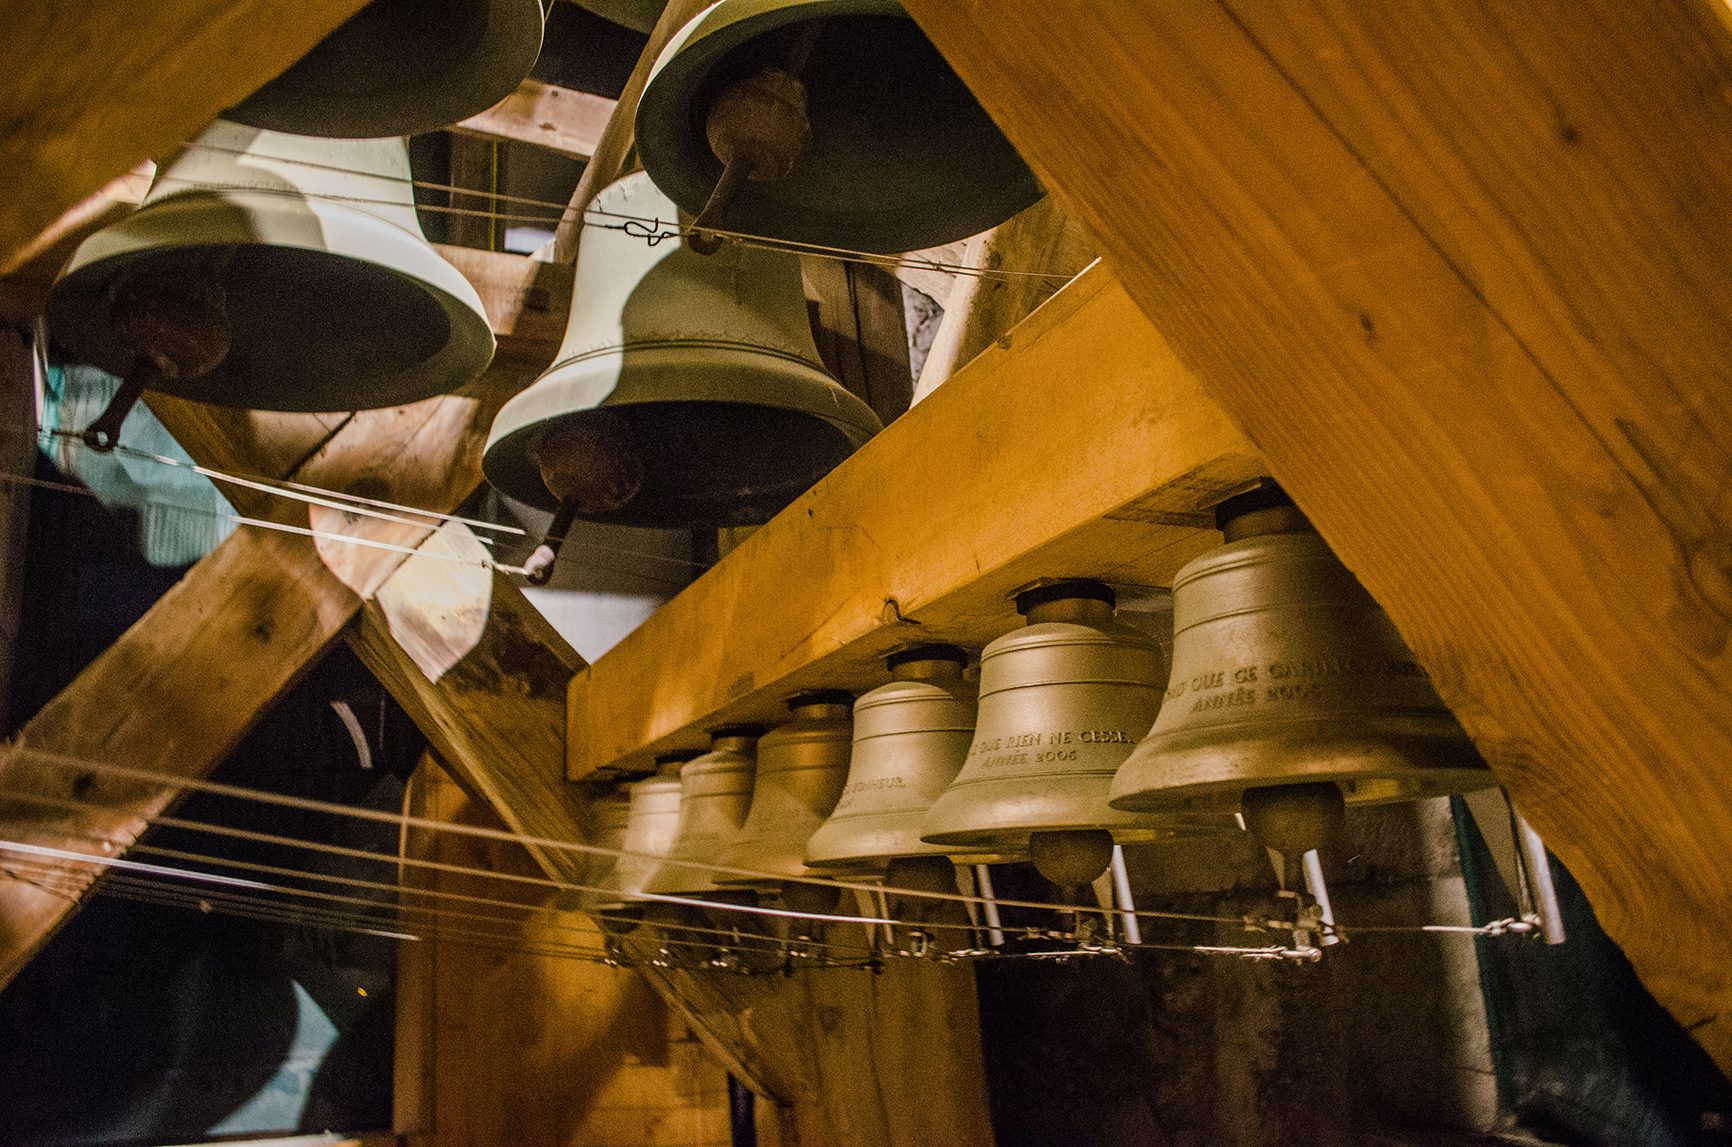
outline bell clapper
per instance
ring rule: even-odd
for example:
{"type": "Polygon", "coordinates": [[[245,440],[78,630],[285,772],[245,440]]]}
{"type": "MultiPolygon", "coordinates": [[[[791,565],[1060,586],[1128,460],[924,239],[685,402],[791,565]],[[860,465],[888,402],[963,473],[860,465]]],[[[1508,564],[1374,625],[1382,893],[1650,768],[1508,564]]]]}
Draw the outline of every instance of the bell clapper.
{"type": "Polygon", "coordinates": [[[643,456],[634,431],[627,418],[609,411],[598,411],[583,421],[556,422],[548,426],[535,447],[535,461],[546,489],[559,500],[555,515],[543,539],[522,567],[529,583],[540,586],[549,580],[563,542],[579,515],[608,513],[626,505],[641,491],[644,478],[643,456]]]}
{"type": "Polygon", "coordinates": [[[1338,837],[1343,827],[1345,802],[1340,787],[1331,781],[1248,788],[1241,797],[1242,814],[1250,832],[1271,854],[1271,859],[1280,858],[1277,868],[1282,897],[1295,902],[1294,939],[1296,948],[1303,949],[1340,942],[1335,934],[1333,913],[1318,851],[1338,837]]]}
{"type": "Polygon", "coordinates": [[[1511,812],[1519,845],[1518,856],[1532,914],[1547,945],[1557,945],[1565,942],[1566,936],[1557,894],[1543,840],[1522,815],[1512,807],[1511,812]]]}
{"type": "Polygon", "coordinates": [[[712,101],[704,125],[712,153],[724,164],[722,174],[692,226],[686,245],[697,254],[710,255],[719,250],[723,240],[710,229],[721,227],[734,197],[744,181],[769,182],[786,178],[811,145],[812,129],[807,114],[807,92],[801,77],[824,22],[812,19],[799,28],[781,66],[769,65],[721,90],[712,101]]]}
{"type": "Polygon", "coordinates": [[[168,279],[153,277],[148,283],[128,282],[116,294],[112,304],[115,324],[125,341],[136,350],[133,361],[104,412],[81,433],[80,438],[90,449],[105,453],[117,447],[121,426],[145,390],[162,381],[195,378],[215,369],[229,353],[230,340],[224,292],[216,277],[222,266],[197,266],[195,273],[168,279]]]}

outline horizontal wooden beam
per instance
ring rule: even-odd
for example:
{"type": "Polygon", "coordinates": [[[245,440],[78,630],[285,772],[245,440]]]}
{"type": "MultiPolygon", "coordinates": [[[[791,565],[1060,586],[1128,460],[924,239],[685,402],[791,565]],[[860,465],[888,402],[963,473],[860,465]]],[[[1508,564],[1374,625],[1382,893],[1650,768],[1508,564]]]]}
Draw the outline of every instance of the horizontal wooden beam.
{"type": "Polygon", "coordinates": [[[495,140],[528,144],[587,161],[593,154],[617,101],[600,96],[548,84],[534,79],[525,79],[516,91],[496,105],[451,127],[453,132],[495,140]]]}
{"type": "Polygon", "coordinates": [[[5,36],[0,38],[0,73],[7,77],[0,98],[0,170],[5,172],[7,208],[0,215],[0,273],[10,269],[63,212],[138,164],[173,152],[219,114],[283,71],[363,5],[364,0],[311,0],[286,6],[272,0],[191,0],[163,5],[20,3],[7,6],[5,36]]]}
{"type": "Polygon", "coordinates": [[[1577,879],[1648,987],[1721,1064],[1732,1070],[1732,782],[1732,496],[1732,263],[1732,103],[1724,98],[1732,57],[1724,4],[1686,0],[1352,5],[1325,1],[987,6],[908,0],[907,7],[1051,188],[1064,196],[1206,389],[1244,428],[1339,554],[1383,603],[1516,801],[1577,879]]]}
{"type": "Polygon", "coordinates": [[[671,747],[703,744],[703,728],[722,721],[772,721],[785,717],[784,697],[807,687],[867,688],[884,680],[882,657],[901,643],[941,639],[977,646],[1017,624],[1009,594],[1044,576],[1092,576],[1127,585],[1165,586],[1178,566],[1217,540],[1205,508],[1263,472],[1258,456],[1211,403],[1106,269],[1098,266],[1078,279],[757,532],[572,682],[569,746],[572,777],[671,747]]]}

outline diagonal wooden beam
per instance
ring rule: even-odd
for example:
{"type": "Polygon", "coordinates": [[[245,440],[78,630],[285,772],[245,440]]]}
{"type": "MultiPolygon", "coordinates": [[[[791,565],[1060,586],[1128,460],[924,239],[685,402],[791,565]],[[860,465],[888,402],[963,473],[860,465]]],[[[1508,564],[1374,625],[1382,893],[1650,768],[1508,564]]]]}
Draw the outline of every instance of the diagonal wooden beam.
{"type": "Polygon", "coordinates": [[[498,104],[451,127],[452,132],[500,141],[525,143],[585,161],[593,155],[617,101],[604,97],[526,78],[516,91],[498,104]]]}
{"type": "Polygon", "coordinates": [[[0,213],[0,272],[7,271],[61,213],[142,161],[170,153],[216,116],[286,69],[360,7],[365,0],[311,0],[286,6],[271,0],[190,0],[146,5],[25,3],[6,6],[6,35],[0,38],[0,73],[7,77],[0,101],[0,168],[7,173],[7,209],[0,213]]]}
{"type": "Polygon", "coordinates": [[[1721,98],[1732,63],[1724,6],[1690,0],[1354,5],[1329,2],[986,6],[908,0],[908,8],[1049,185],[1078,213],[1136,299],[1391,615],[1520,806],[1588,892],[1598,917],[1655,995],[1725,1068],[1732,1069],[1732,782],[1732,632],[1731,363],[1732,104],[1721,98]]]}

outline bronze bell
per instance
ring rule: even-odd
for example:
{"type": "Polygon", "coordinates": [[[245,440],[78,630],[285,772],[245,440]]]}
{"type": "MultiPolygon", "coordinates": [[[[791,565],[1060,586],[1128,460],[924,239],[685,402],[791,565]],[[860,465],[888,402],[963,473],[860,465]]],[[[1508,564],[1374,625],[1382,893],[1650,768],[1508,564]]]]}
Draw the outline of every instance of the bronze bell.
{"type": "Polygon", "coordinates": [[[1173,675],[1158,720],[1112,781],[1112,805],[1129,811],[1243,811],[1250,827],[1271,847],[1286,853],[1318,847],[1334,830],[1341,804],[1368,804],[1463,792],[1496,784],[1493,777],[1384,612],[1279,488],[1269,486],[1229,500],[1217,513],[1227,543],[1181,568],[1174,584],[1175,634],[1173,675]]]}
{"type": "MultiPolygon", "coordinates": [[[[756,746],[762,731],[756,727],[734,726],[713,730],[710,750],[686,763],[681,772],[681,816],[668,860],[718,864],[720,852],[739,834],[746,821],[752,801],[756,746]]],[[[645,888],[650,892],[691,896],[713,893],[718,887],[713,873],[706,869],[671,863],[660,868],[645,888]]]]}
{"type": "Polygon", "coordinates": [[[626,217],[677,226],[677,211],[641,171],[612,184],[598,197],[581,234],[577,277],[566,336],[555,366],[501,408],[483,456],[486,478],[506,494],[560,514],[549,537],[559,537],[575,518],[642,526],[708,528],[764,522],[881,428],[874,413],[823,371],[809,323],[796,255],[739,247],[707,260],[671,240],[653,244],[621,228],[626,217]]]}
{"type": "Polygon", "coordinates": [[[278,134],[218,121],[158,175],[138,212],[86,238],[53,288],[46,308],[50,330],[72,357],[123,377],[127,385],[98,428],[117,433],[126,408],[143,387],[220,405],[291,411],[338,411],[398,405],[453,390],[480,374],[491,360],[495,341],[479,297],[467,279],[426,244],[414,212],[407,150],[402,139],[320,140],[278,134]]]}
{"type": "Polygon", "coordinates": [[[531,71],[541,48],[544,15],[541,0],[372,0],[281,74],[224,114],[230,119],[255,127],[300,135],[357,138],[411,135],[440,129],[487,109],[511,94],[531,71]]]}
{"type": "Polygon", "coordinates": [[[835,806],[847,776],[851,739],[850,707],[853,697],[846,692],[826,690],[797,695],[788,702],[794,719],[764,735],[758,744],[756,773],[749,816],[735,839],[722,850],[718,863],[763,874],[755,877],[717,874],[717,884],[777,889],[785,877],[815,877],[823,874],[805,865],[806,843],[835,806]]]}
{"type": "Polygon", "coordinates": [[[1097,581],[1065,580],[1026,590],[1016,598],[1028,625],[990,642],[981,657],[979,725],[961,772],[935,803],[922,824],[922,838],[936,845],[1029,855],[1059,884],[1087,883],[1107,867],[1113,842],[1149,841],[1176,831],[1208,830],[1209,824],[1166,822],[1109,808],[1106,795],[1113,774],[1153,721],[1166,675],[1164,658],[1152,638],[1115,622],[1113,590],[1097,581]]]}
{"type": "Polygon", "coordinates": [[[662,871],[661,859],[669,856],[679,827],[681,808],[681,766],[697,755],[693,750],[657,756],[657,774],[629,785],[630,802],[627,822],[619,847],[630,855],[620,856],[613,867],[595,881],[602,889],[596,899],[604,910],[641,914],[641,905],[632,903],[662,871]]]}
{"type": "Polygon", "coordinates": [[[921,841],[920,827],[927,810],[956,776],[973,739],[977,713],[975,690],[962,678],[968,655],[957,646],[931,644],[900,651],[887,659],[892,681],[861,696],[855,703],[852,755],[847,780],[834,811],[807,843],[806,863],[812,867],[854,876],[879,875],[894,857],[947,856],[947,849],[921,841]]]}
{"type": "Polygon", "coordinates": [[[635,130],[640,158],[657,185],[704,225],[792,241],[889,254],[928,247],[981,233],[1035,202],[1042,193],[1039,182],[953,70],[895,0],[720,0],[693,19],[660,54],[639,105],[635,130]]]}

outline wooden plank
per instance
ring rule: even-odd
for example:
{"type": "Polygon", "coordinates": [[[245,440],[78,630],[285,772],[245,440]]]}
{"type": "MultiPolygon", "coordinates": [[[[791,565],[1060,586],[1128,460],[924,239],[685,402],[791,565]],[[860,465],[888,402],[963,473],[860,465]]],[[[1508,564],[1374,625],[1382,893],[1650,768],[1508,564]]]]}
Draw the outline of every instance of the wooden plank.
{"type": "MultiPolygon", "coordinates": [[[[420,1090],[422,1107],[399,1108],[398,1133],[420,1130],[436,1144],[539,1144],[601,1142],[627,1147],[707,1147],[727,1141],[727,1101],[724,1070],[688,1041],[677,1038],[666,1008],[637,973],[573,958],[436,941],[402,946],[413,979],[399,979],[398,992],[428,996],[429,1009],[398,1029],[398,1067],[420,1090]]],[[[540,874],[523,850],[508,844],[416,829],[405,834],[405,852],[415,858],[521,876],[540,874]]],[[[429,760],[418,769],[410,787],[420,815],[458,825],[499,828],[500,822],[486,804],[475,801],[429,760]]],[[[520,934],[523,943],[601,948],[596,927],[578,913],[543,910],[530,915],[520,934]]],[[[517,900],[523,887],[456,873],[411,869],[439,893],[517,900]]]]}
{"type": "Polygon", "coordinates": [[[439,243],[434,248],[477,288],[498,343],[495,366],[511,365],[537,372],[552,362],[563,338],[571,300],[573,269],[568,265],[553,264],[503,252],[493,252],[439,243]]]}
{"type": "Polygon", "coordinates": [[[0,271],[10,270],[20,254],[68,208],[143,161],[168,154],[215,117],[288,67],[361,6],[364,0],[317,0],[285,6],[272,0],[192,0],[170,4],[8,4],[5,37],[0,39],[0,73],[8,77],[0,103],[0,169],[7,173],[7,210],[0,214],[0,271]]]}
{"type": "Polygon", "coordinates": [[[1723,861],[1732,826],[1731,595],[1727,572],[1732,456],[1732,281],[1725,256],[1732,248],[1732,105],[1718,96],[1732,70],[1732,40],[1718,6],[1681,1],[1380,6],[1375,13],[1343,4],[1040,5],[1008,10],[910,0],[908,7],[1031,162],[1090,228],[1130,289],[1397,623],[1515,799],[1592,898],[1596,914],[1654,993],[1726,1069],[1732,1058],[1732,874],[1723,861]]]}
{"type": "Polygon", "coordinates": [[[498,104],[453,126],[451,131],[499,141],[529,144],[585,161],[593,155],[617,101],[605,97],[548,84],[531,78],[523,81],[516,91],[498,104]]]}
{"type": "Polygon", "coordinates": [[[448,183],[453,190],[448,193],[451,210],[446,220],[446,236],[452,246],[491,252],[497,249],[502,236],[497,225],[498,200],[495,196],[499,175],[499,144],[494,140],[470,135],[452,135],[448,141],[448,183]]]}
{"type": "Polygon", "coordinates": [[[807,256],[802,258],[804,284],[808,297],[808,310],[815,310],[812,326],[823,364],[844,387],[867,404],[886,426],[909,408],[914,390],[909,361],[909,343],[899,281],[887,270],[874,265],[852,264],[829,258],[807,256]]]}
{"type": "Polygon", "coordinates": [[[570,708],[570,776],[677,746],[701,745],[703,728],[722,721],[772,721],[784,718],[783,698],[807,687],[868,688],[883,681],[882,655],[917,638],[980,645],[1017,624],[1009,594],[1042,576],[1090,576],[1137,585],[1166,585],[1177,566],[1218,540],[1201,509],[1262,472],[1260,460],[1200,389],[1106,269],[1097,267],[1066,289],[752,536],[573,681],[570,708]]]}

